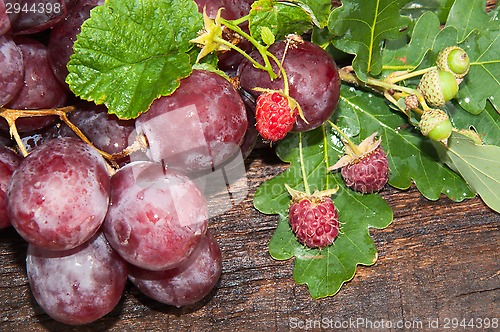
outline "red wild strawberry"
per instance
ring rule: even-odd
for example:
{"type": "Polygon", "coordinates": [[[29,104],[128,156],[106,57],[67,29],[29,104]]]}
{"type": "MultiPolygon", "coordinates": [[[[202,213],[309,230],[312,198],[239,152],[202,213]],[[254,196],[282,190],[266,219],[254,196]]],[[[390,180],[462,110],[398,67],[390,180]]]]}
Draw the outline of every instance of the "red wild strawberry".
{"type": "Polygon", "coordinates": [[[363,141],[359,146],[345,144],[345,155],[334,165],[327,169],[332,171],[341,167],[341,174],[347,187],[362,193],[371,193],[379,191],[383,188],[388,181],[389,175],[388,159],[384,151],[380,145],[380,139],[375,141],[376,132],[363,141]]]}
{"type": "Polygon", "coordinates": [[[338,218],[338,213],[331,198],[327,196],[335,191],[317,192],[311,195],[307,195],[298,191],[292,189],[286,186],[292,197],[292,203],[289,209],[289,223],[298,241],[310,248],[323,248],[333,243],[339,233],[340,224],[338,218]]]}
{"type": "Polygon", "coordinates": [[[259,96],[256,103],[255,118],[256,116],[256,129],[264,139],[273,142],[283,139],[290,130],[292,130],[297,118],[298,112],[297,108],[294,106],[289,97],[278,91],[267,91],[259,96]]]}

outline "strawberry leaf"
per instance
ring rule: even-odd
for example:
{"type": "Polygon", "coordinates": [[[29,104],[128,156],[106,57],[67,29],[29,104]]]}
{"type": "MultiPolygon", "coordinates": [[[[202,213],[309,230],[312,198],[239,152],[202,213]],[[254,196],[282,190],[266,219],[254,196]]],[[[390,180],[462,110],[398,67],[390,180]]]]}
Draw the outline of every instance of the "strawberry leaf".
{"type": "Polygon", "coordinates": [[[189,41],[197,36],[197,32],[203,27],[202,18],[195,3],[190,0],[141,1],[137,0],[126,1],[110,0],[92,10],[90,18],[83,24],[74,46],[74,52],[68,65],[69,72],[67,82],[74,93],[83,99],[106,105],[109,111],[124,119],[134,118],[146,111],[153,100],[161,96],[171,94],[179,85],[180,79],[188,76],[191,72],[191,60],[188,53],[194,46],[189,41]]]}
{"type": "Polygon", "coordinates": [[[384,41],[394,39],[398,39],[406,34],[403,30],[407,28],[411,23],[411,19],[400,15],[401,7],[406,4],[409,0],[380,0],[368,1],[356,0],[354,1],[344,2],[341,7],[334,9],[330,15],[328,27],[331,32],[335,37],[333,44],[339,49],[347,53],[354,54],[353,67],[357,75],[361,80],[366,81],[368,75],[375,76],[381,73],[383,63],[382,58],[382,50],[384,41]]]}
{"type": "Polygon", "coordinates": [[[319,298],[334,295],[346,281],[350,280],[354,275],[358,264],[371,265],[376,261],[377,251],[369,232],[369,227],[380,228],[387,227],[392,220],[392,211],[385,201],[378,194],[362,195],[345,188],[339,173],[327,173],[326,168],[338,159],[342,149],[332,134],[332,128],[326,123],[319,129],[301,134],[291,135],[277,146],[277,153],[283,160],[291,163],[290,168],[278,176],[262,184],[257,191],[254,198],[254,204],[262,213],[280,214],[280,220],[275,233],[269,244],[269,252],[275,259],[285,260],[295,256],[294,279],[298,284],[307,284],[312,298],[319,298]],[[339,218],[342,223],[341,233],[333,245],[321,250],[307,248],[297,241],[288,223],[287,213],[290,202],[290,198],[284,186],[285,183],[298,190],[305,191],[305,185],[301,174],[302,168],[306,175],[310,190],[320,190],[337,187],[342,188],[332,197],[339,212],[339,218]]]}

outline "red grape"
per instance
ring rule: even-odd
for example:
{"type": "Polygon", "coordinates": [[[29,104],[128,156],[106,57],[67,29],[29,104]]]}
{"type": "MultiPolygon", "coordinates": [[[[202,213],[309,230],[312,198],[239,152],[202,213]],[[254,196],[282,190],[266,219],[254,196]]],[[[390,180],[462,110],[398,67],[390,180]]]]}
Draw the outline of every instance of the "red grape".
{"type": "Polygon", "coordinates": [[[104,233],[115,250],[129,263],[151,270],[161,270],[175,267],[187,258],[197,247],[208,226],[208,216],[206,200],[196,185],[187,176],[163,167],[159,164],[146,161],[138,161],[126,165],[116,172],[111,179],[111,199],[108,213],[103,226],[104,233]]]}
{"type": "Polygon", "coordinates": [[[140,115],[136,120],[136,128],[147,137],[149,145],[149,155],[152,160],[158,162],[165,162],[169,167],[179,169],[184,172],[207,170],[215,168],[230,158],[237,152],[245,134],[248,125],[245,106],[237,90],[225,79],[216,73],[199,70],[194,70],[190,76],[182,80],[180,86],[172,95],[158,98],[154,101],[147,112],[140,115]]]}
{"type": "Polygon", "coordinates": [[[46,143],[27,156],[13,174],[7,191],[8,207],[8,215],[13,226],[25,240],[37,246],[51,250],[65,250],[73,248],[88,240],[97,230],[101,226],[107,211],[109,200],[110,180],[104,160],[96,150],[80,140],[72,138],[57,138],[46,143]]]}
{"type": "Polygon", "coordinates": [[[4,146],[0,146],[0,229],[5,228],[11,225],[11,224],[7,215],[7,200],[6,193],[9,182],[12,175],[16,168],[18,167],[22,160],[22,157],[11,150],[4,146]]]}
{"type": "Polygon", "coordinates": [[[108,314],[118,303],[123,293],[127,279],[127,265],[118,254],[114,251],[101,233],[97,233],[89,241],[74,249],[63,251],[52,251],[40,248],[30,244],[28,248],[26,263],[29,284],[35,299],[42,309],[51,317],[60,322],[73,325],[90,323],[108,314]]]}
{"type": "Polygon", "coordinates": [[[221,252],[217,241],[207,233],[197,250],[191,255],[187,261],[177,268],[163,271],[150,271],[129,265],[129,278],[136,287],[143,293],[149,297],[163,303],[179,307],[193,304],[204,298],[214,287],[217,283],[221,274],[222,266],[221,252]]]}
{"type": "Polygon", "coordinates": [[[16,96],[22,88],[24,80],[24,65],[21,51],[10,37],[4,36],[0,36],[0,63],[2,64],[2,68],[0,72],[0,107],[6,104],[16,96]]]}
{"type": "MultiPolygon", "coordinates": [[[[24,37],[15,40],[23,55],[25,72],[24,73],[24,84],[17,96],[6,105],[7,108],[16,109],[40,109],[64,106],[68,98],[67,91],[59,84],[52,71],[49,64],[47,47],[38,41],[24,37]]],[[[23,118],[16,121],[17,131],[24,132],[33,131],[45,127],[54,122],[56,118],[52,116],[45,116],[41,117],[23,118]]],[[[0,121],[0,125],[5,129],[7,125],[5,121],[0,121]]]]}

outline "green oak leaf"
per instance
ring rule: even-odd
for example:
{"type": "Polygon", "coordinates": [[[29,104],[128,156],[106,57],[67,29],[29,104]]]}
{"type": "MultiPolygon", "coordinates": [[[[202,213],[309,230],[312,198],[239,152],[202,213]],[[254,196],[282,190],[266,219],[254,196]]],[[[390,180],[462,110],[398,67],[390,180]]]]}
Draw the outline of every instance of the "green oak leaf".
{"type": "Polygon", "coordinates": [[[436,143],[438,149],[443,158],[450,167],[457,170],[462,176],[481,197],[484,202],[491,208],[497,212],[500,212],[500,178],[497,171],[500,167],[500,146],[490,145],[476,145],[468,138],[457,133],[453,133],[448,140],[447,145],[436,143]]]}
{"type": "Polygon", "coordinates": [[[438,17],[433,12],[426,12],[419,17],[416,21],[412,32],[410,42],[406,45],[395,49],[391,49],[387,47],[383,49],[383,69],[391,71],[400,71],[404,70],[411,71],[418,67],[424,58],[428,51],[432,49],[435,40],[440,30],[440,22],[438,17]]]}
{"type": "Polygon", "coordinates": [[[476,196],[463,179],[441,162],[434,147],[430,141],[408,125],[407,119],[402,114],[391,110],[383,98],[363,91],[342,87],[339,106],[336,112],[337,116],[347,113],[355,113],[362,125],[359,132],[361,138],[367,137],[374,132],[378,132],[382,139],[382,144],[388,156],[391,173],[389,184],[399,189],[408,189],[413,182],[422,195],[428,199],[433,200],[439,199],[441,194],[444,194],[454,201],[459,201],[476,196]]]}
{"type": "Polygon", "coordinates": [[[66,80],[73,92],[83,99],[106,105],[109,112],[125,119],[134,118],[147,110],[154,99],[172,93],[179,85],[180,79],[189,76],[192,70],[189,53],[193,46],[189,41],[197,36],[197,32],[203,27],[202,17],[195,3],[191,0],[132,0],[128,1],[108,0],[104,4],[93,9],[90,18],[85,21],[74,45],[74,52],[68,64],[69,75],[66,80]]]}
{"type": "Polygon", "coordinates": [[[461,45],[467,52],[471,62],[469,73],[465,76],[464,80],[461,84],[456,98],[464,109],[473,114],[477,114],[483,111],[486,105],[486,100],[490,101],[496,109],[500,109],[500,29],[495,30],[473,31],[469,36],[461,45]]]}
{"type": "Polygon", "coordinates": [[[249,27],[251,35],[258,40],[262,40],[262,36],[261,29],[264,27],[268,28],[274,35],[277,41],[285,38],[285,36],[292,33],[300,35],[310,29],[313,25],[311,16],[299,6],[290,3],[273,0],[258,0],[252,4],[249,16],[249,27]]]}
{"type": "Polygon", "coordinates": [[[357,75],[361,80],[366,81],[368,75],[376,76],[381,73],[383,62],[382,51],[385,40],[398,39],[406,34],[404,31],[411,23],[411,18],[400,15],[400,10],[409,0],[376,0],[370,1],[354,0],[348,2],[346,1],[339,7],[332,11],[329,19],[328,28],[335,37],[333,44],[339,49],[347,53],[354,54],[353,67],[357,75]]]}
{"type": "Polygon", "coordinates": [[[484,144],[500,146],[500,115],[495,109],[492,104],[488,102],[483,112],[476,115],[467,112],[456,103],[448,104],[447,106],[447,110],[454,127],[458,129],[471,129],[471,128],[477,132],[481,138],[484,144]]]}
{"type": "Polygon", "coordinates": [[[379,194],[363,195],[346,189],[339,173],[328,173],[326,168],[337,160],[342,149],[328,122],[320,128],[306,133],[291,135],[277,146],[277,154],[283,160],[291,163],[290,167],[283,173],[261,185],[254,196],[255,207],[261,212],[271,214],[280,214],[280,219],[276,231],[269,244],[269,251],[272,257],[279,260],[285,260],[295,256],[294,279],[299,284],[307,284],[312,298],[318,298],[335,295],[344,283],[354,276],[357,265],[373,265],[377,257],[377,251],[369,232],[369,228],[383,228],[388,226],[393,219],[392,211],[379,194]],[[311,191],[337,187],[341,188],[332,198],[339,212],[339,219],[342,223],[341,233],[332,246],[320,250],[307,248],[297,241],[288,223],[287,213],[290,202],[289,194],[285,188],[285,183],[296,189],[304,191],[306,185],[311,191]],[[304,184],[302,173],[305,172],[308,184],[304,184]]]}
{"type": "MultiPolygon", "coordinates": [[[[384,228],[392,221],[392,213],[379,194],[361,195],[346,188],[339,172],[326,172],[327,168],[335,163],[343,153],[343,145],[328,121],[321,128],[304,133],[290,134],[276,146],[276,153],[281,160],[290,164],[286,171],[260,185],[254,197],[254,206],[263,213],[280,215],[278,225],[269,245],[269,250],[272,257],[279,260],[285,260],[295,257],[294,278],[299,284],[307,284],[312,297],[317,298],[335,294],[344,283],[352,278],[358,265],[372,265],[376,258],[376,250],[369,235],[369,227],[384,228]],[[308,187],[310,191],[340,188],[332,198],[339,211],[340,219],[343,223],[342,232],[333,245],[320,251],[304,247],[296,239],[289,226],[287,214],[291,199],[285,185],[304,192],[308,187]]],[[[400,189],[407,189],[413,182],[426,199],[437,200],[443,194],[456,201],[474,197],[475,193],[460,176],[440,161],[438,153],[432,142],[407,125],[407,121],[403,115],[390,109],[383,97],[342,85],[339,104],[332,120],[357,144],[372,133],[377,131],[382,140],[382,145],[388,156],[390,171],[389,184],[400,189]]]]}
{"type": "Polygon", "coordinates": [[[404,6],[401,11],[402,14],[410,17],[414,20],[418,19],[423,14],[431,12],[438,16],[439,21],[442,23],[446,22],[449,13],[454,2],[454,0],[414,0],[416,1],[411,1],[404,6]]]}
{"type": "MultiPolygon", "coordinates": [[[[446,21],[446,26],[454,26],[458,31],[458,42],[461,43],[475,30],[482,31],[482,30],[495,29],[495,25],[492,26],[490,20],[490,16],[486,11],[486,0],[455,0],[448,17],[446,21]]],[[[498,31],[498,22],[496,28],[498,31]]]]}

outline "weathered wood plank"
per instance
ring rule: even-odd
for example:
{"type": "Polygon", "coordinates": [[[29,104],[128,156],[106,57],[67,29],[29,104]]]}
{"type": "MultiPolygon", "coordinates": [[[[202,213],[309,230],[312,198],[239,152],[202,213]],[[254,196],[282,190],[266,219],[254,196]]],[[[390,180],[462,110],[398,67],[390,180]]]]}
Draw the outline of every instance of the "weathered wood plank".
{"type": "Polygon", "coordinates": [[[220,244],[224,255],[223,272],[220,282],[207,299],[192,308],[179,309],[160,304],[143,296],[133,286],[128,285],[122,301],[114,311],[99,321],[88,326],[71,328],[53,321],[35,304],[27,284],[24,263],[26,245],[13,229],[0,231],[0,330],[71,331],[135,331],[139,330],[166,331],[190,330],[195,331],[233,331],[237,329],[286,331],[298,324],[314,323],[333,328],[335,324],[364,324],[401,321],[418,324],[429,324],[430,319],[460,318],[491,318],[500,316],[498,301],[500,282],[500,261],[498,252],[500,215],[491,211],[478,198],[456,204],[445,198],[435,202],[427,201],[413,188],[407,191],[385,190],[383,196],[394,210],[394,221],[387,229],[371,231],[379,253],[379,259],[373,267],[359,267],[356,276],[334,297],[317,300],[310,299],[306,286],[295,284],[292,279],[293,261],[274,261],[267,252],[267,245],[277,223],[276,216],[263,215],[252,207],[252,195],[260,183],[287,168],[268,151],[260,150],[251,156],[247,164],[249,193],[245,200],[225,214],[211,220],[210,228],[220,244]]]}

